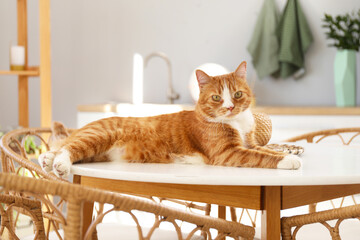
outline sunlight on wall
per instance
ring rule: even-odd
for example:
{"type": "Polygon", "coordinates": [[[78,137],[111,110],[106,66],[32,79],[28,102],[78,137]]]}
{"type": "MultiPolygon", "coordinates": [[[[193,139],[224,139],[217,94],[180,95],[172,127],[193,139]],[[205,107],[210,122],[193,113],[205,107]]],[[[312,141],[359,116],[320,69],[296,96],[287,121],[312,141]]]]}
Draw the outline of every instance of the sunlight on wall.
{"type": "Polygon", "coordinates": [[[133,104],[142,104],[143,102],[143,67],[144,63],[143,62],[143,58],[140,54],[136,53],[135,52],[133,59],[133,84],[132,89],[133,87],[132,94],[132,100],[133,104]]]}

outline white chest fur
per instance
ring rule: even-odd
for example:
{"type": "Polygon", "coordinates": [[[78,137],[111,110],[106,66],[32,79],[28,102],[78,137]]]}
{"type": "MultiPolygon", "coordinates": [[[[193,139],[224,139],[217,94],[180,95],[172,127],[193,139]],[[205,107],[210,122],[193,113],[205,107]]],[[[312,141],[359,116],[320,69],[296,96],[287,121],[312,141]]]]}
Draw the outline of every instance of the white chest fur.
{"type": "Polygon", "coordinates": [[[243,112],[237,115],[237,117],[236,118],[223,122],[229,124],[231,127],[238,131],[239,134],[242,139],[243,143],[246,143],[246,139],[245,138],[246,134],[250,132],[253,128],[255,123],[254,118],[250,109],[248,109],[243,112]]]}

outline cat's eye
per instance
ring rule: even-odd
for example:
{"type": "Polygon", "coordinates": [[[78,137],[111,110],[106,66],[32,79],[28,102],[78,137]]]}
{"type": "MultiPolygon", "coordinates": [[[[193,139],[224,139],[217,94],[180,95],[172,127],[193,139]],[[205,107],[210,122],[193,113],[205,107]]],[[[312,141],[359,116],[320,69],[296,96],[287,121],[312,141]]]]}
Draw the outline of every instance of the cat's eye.
{"type": "Polygon", "coordinates": [[[242,92],[240,91],[239,91],[234,94],[234,98],[238,99],[239,98],[242,96],[242,92]]]}
{"type": "Polygon", "coordinates": [[[214,101],[219,102],[221,99],[222,98],[218,95],[213,95],[212,98],[214,101]]]}

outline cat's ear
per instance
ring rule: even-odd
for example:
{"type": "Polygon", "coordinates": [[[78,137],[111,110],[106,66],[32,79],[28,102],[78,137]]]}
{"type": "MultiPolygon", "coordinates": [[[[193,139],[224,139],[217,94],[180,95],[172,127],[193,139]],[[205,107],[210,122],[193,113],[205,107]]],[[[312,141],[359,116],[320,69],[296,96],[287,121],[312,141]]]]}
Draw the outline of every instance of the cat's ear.
{"type": "Polygon", "coordinates": [[[235,72],[236,76],[240,78],[246,79],[246,71],[247,65],[246,61],[243,61],[238,67],[235,72]]]}
{"type": "Polygon", "coordinates": [[[196,70],[196,75],[200,90],[201,89],[202,89],[204,85],[205,85],[210,82],[211,78],[206,73],[201,70],[196,70]]]}

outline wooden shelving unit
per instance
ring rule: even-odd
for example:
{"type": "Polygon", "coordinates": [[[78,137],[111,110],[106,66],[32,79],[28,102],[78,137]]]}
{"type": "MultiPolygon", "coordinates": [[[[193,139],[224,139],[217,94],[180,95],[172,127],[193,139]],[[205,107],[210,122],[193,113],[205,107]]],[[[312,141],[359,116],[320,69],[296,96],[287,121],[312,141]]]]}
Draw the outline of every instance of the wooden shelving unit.
{"type": "Polygon", "coordinates": [[[33,67],[28,67],[28,52],[27,9],[27,0],[17,0],[17,31],[18,37],[17,44],[25,47],[25,70],[23,71],[0,70],[0,75],[14,75],[18,76],[18,109],[19,125],[23,127],[29,127],[29,102],[28,79],[30,77],[40,77],[40,98],[41,120],[41,127],[49,127],[51,123],[51,117],[52,113],[51,108],[51,65],[50,32],[50,0],[39,0],[39,11],[40,55],[40,62],[39,66],[33,67]]]}
{"type": "Polygon", "coordinates": [[[18,71],[4,70],[0,70],[0,75],[10,75],[27,76],[39,76],[39,70],[30,70],[18,71]]]}

